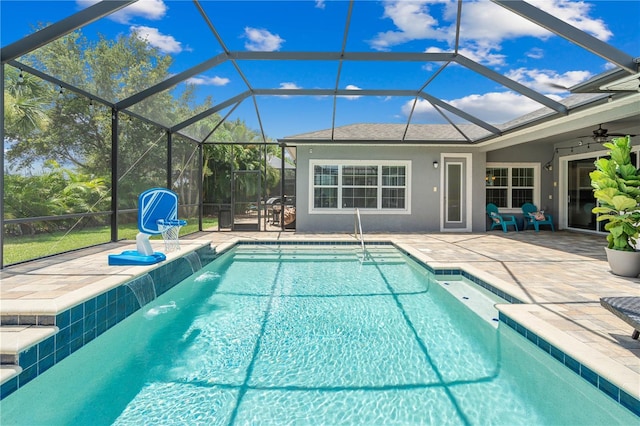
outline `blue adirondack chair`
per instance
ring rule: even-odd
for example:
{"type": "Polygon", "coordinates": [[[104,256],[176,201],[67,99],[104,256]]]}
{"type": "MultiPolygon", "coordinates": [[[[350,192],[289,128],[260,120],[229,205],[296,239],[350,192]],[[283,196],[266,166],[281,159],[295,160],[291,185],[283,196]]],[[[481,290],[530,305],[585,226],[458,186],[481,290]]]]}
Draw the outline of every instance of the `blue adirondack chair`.
{"type": "Polygon", "coordinates": [[[501,215],[498,210],[498,207],[492,203],[488,203],[486,209],[487,214],[491,221],[491,230],[497,227],[502,227],[503,232],[507,233],[507,226],[513,225],[516,231],[518,231],[518,227],[517,222],[514,216],[510,215],[501,215]]]}
{"type": "Polygon", "coordinates": [[[552,215],[545,213],[540,212],[536,206],[531,203],[526,203],[522,205],[522,209],[524,217],[524,231],[530,226],[534,226],[536,232],[539,232],[539,225],[550,225],[552,232],[554,231],[553,219],[552,215]]]}

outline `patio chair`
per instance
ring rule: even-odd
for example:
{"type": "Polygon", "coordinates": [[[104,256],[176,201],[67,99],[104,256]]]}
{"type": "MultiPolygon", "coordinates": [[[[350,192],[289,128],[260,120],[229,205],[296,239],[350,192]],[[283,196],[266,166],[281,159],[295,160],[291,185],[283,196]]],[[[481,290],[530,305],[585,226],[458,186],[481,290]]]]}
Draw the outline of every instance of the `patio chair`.
{"type": "Polygon", "coordinates": [[[554,232],[553,218],[552,215],[547,214],[541,211],[533,204],[529,203],[522,204],[522,209],[524,217],[524,225],[523,227],[525,231],[529,226],[533,226],[538,233],[540,225],[550,225],[552,232],[554,232]]]}
{"type": "Polygon", "coordinates": [[[516,231],[518,231],[518,227],[517,222],[514,216],[510,215],[503,215],[499,214],[497,206],[492,203],[488,203],[486,209],[487,214],[491,221],[491,226],[490,231],[496,227],[502,227],[503,232],[507,233],[507,226],[513,225],[516,231]]]}
{"type": "Polygon", "coordinates": [[[599,299],[602,306],[634,328],[631,338],[637,340],[640,335],[640,297],[604,297],[599,299]]]}

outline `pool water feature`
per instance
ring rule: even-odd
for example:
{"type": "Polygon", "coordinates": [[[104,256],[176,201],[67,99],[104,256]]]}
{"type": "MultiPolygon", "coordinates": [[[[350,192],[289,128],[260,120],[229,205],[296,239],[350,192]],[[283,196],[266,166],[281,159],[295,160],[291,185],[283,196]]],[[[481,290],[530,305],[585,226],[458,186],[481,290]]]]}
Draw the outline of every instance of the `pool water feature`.
{"type": "Polygon", "coordinates": [[[511,329],[490,319],[492,300],[487,296],[488,317],[483,319],[466,307],[461,298],[477,299],[475,294],[464,291],[464,281],[440,283],[426,269],[391,246],[367,246],[368,256],[363,257],[359,246],[240,246],[229,251],[113,328],[0,402],[0,424],[343,424],[462,424],[466,425],[629,424],[639,419],[511,329]],[[444,287],[459,287],[455,292],[444,287]]]}

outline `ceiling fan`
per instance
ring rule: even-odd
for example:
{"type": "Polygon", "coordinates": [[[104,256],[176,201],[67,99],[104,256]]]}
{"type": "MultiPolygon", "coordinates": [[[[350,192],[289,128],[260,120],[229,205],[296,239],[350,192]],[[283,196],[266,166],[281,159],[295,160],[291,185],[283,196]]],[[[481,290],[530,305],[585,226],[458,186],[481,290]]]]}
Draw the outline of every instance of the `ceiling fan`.
{"type": "MultiPolygon", "coordinates": [[[[608,129],[602,127],[601,123],[597,129],[592,131],[593,135],[590,135],[594,141],[600,143],[608,141],[610,137],[617,137],[626,136],[625,134],[615,133],[608,133],[608,129]]],[[[588,136],[580,136],[580,138],[586,137],[588,136]]],[[[634,134],[629,136],[635,136],[634,134]]]]}

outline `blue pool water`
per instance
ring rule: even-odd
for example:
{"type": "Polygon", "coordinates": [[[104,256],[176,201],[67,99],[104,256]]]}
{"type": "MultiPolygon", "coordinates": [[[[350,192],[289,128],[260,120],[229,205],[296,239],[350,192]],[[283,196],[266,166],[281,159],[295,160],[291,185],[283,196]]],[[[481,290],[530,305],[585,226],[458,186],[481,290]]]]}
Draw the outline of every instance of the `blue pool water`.
{"type": "Polygon", "coordinates": [[[370,247],[366,260],[355,246],[324,248],[309,246],[242,246],[236,247],[0,402],[0,425],[136,424],[274,425],[293,424],[349,424],[574,425],[637,424],[638,418],[508,327],[493,320],[492,297],[462,282],[438,283],[428,271],[390,246],[370,247]]]}

